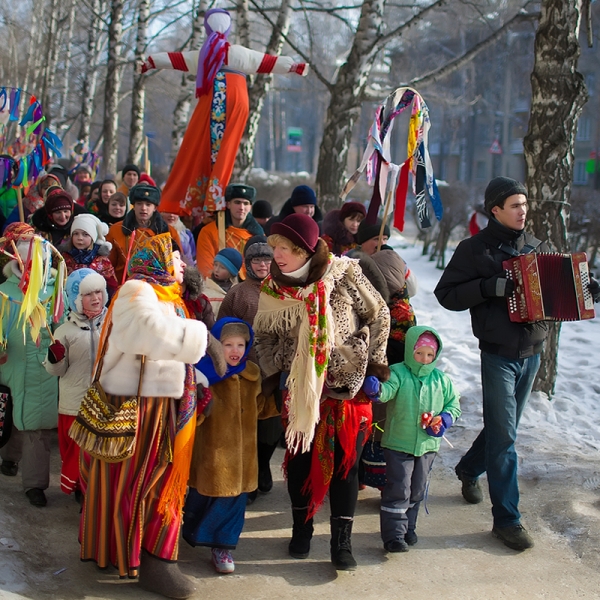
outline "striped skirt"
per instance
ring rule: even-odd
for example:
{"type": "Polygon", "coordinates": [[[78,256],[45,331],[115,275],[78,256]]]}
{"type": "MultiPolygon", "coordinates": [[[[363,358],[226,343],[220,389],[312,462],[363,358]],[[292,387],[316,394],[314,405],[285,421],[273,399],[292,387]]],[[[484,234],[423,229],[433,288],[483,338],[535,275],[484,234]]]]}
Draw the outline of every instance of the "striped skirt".
{"type": "MultiPolygon", "coordinates": [[[[137,577],[142,548],[161,559],[172,561],[177,559],[181,519],[174,519],[166,525],[157,510],[161,492],[170,475],[177,414],[175,399],[167,398],[151,398],[141,397],[139,407],[139,422],[135,453],[131,458],[119,463],[108,463],[80,453],[80,473],[84,501],[80,524],[81,560],[94,560],[102,569],[112,564],[117,568],[121,577],[137,577]]],[[[106,395],[115,406],[119,406],[128,397],[106,395]]]]}

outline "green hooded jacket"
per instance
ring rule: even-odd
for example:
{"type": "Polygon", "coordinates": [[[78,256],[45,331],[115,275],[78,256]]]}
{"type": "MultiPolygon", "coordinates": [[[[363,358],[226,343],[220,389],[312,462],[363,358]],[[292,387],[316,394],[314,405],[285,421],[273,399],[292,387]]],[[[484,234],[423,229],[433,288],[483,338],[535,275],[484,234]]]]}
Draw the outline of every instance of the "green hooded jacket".
{"type": "Polygon", "coordinates": [[[442,341],[434,329],[424,326],[415,326],[407,330],[405,345],[405,358],[404,362],[390,366],[391,376],[387,382],[381,384],[380,401],[387,403],[387,413],[385,430],[381,443],[382,447],[420,457],[427,452],[438,452],[442,439],[428,435],[421,425],[421,415],[426,412],[432,412],[434,416],[444,412],[450,413],[454,422],[460,415],[459,395],[449,377],[435,367],[442,349],[442,341]],[[425,365],[418,363],[413,356],[414,347],[420,335],[428,331],[435,335],[439,344],[437,355],[431,364],[425,365]]]}
{"type": "MultiPolygon", "coordinates": [[[[10,388],[13,402],[13,418],[15,427],[21,431],[27,431],[56,428],[58,419],[58,377],[49,375],[43,365],[51,341],[47,330],[43,327],[40,333],[40,345],[36,346],[31,337],[29,324],[26,328],[26,335],[24,344],[22,327],[14,325],[8,332],[8,341],[6,350],[8,357],[7,362],[0,367],[0,382],[10,388]]],[[[0,291],[19,303],[23,301],[23,294],[19,287],[20,280],[15,274],[11,274],[6,281],[0,285],[0,291]]],[[[52,291],[53,280],[40,299],[45,303],[52,291]]],[[[3,331],[7,331],[8,315],[4,316],[3,331]]]]}

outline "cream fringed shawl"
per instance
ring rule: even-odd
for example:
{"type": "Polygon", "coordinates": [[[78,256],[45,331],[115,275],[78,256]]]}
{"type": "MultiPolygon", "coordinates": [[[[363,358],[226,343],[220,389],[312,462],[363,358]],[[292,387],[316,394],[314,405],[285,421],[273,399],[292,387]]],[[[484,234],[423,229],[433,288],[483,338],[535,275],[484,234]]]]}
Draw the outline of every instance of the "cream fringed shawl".
{"type": "Polygon", "coordinates": [[[288,424],[286,432],[286,443],[289,450],[295,452],[300,448],[302,452],[308,451],[314,436],[314,431],[320,415],[320,402],[324,384],[327,366],[334,339],[335,326],[329,300],[336,281],[343,277],[350,263],[350,259],[333,258],[330,254],[330,263],[326,274],[317,282],[295,287],[284,287],[277,284],[270,275],[263,281],[258,310],[253,324],[256,332],[267,332],[280,338],[284,338],[297,328],[298,332],[295,352],[287,382],[288,396],[287,400],[288,424]]]}

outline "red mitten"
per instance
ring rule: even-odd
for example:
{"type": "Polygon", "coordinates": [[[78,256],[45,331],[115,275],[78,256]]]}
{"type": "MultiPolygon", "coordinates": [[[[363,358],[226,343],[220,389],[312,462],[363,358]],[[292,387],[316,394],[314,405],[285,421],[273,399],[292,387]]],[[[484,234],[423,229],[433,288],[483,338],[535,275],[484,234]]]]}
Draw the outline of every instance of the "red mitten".
{"type": "Polygon", "coordinates": [[[48,358],[51,364],[55,364],[63,360],[65,356],[66,350],[64,346],[61,342],[57,340],[49,346],[48,351],[48,358]]]}
{"type": "Polygon", "coordinates": [[[208,407],[212,400],[212,394],[209,388],[205,388],[199,385],[197,387],[197,415],[202,414],[208,407]]]}

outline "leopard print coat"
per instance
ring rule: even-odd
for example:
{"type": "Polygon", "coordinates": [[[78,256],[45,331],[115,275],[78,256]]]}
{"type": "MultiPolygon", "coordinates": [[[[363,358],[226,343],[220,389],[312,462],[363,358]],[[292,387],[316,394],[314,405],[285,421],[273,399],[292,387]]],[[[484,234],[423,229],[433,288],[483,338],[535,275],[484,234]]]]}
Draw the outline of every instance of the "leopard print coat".
{"type": "MultiPolygon", "coordinates": [[[[305,286],[326,277],[335,277],[330,298],[330,304],[333,315],[335,333],[328,366],[323,395],[338,399],[349,399],[355,397],[359,391],[366,375],[374,374],[385,381],[389,375],[385,350],[390,327],[390,313],[385,301],[364,275],[356,259],[332,257],[333,264],[329,265],[329,250],[325,241],[320,239],[312,261],[305,286]]],[[[255,346],[260,366],[267,380],[266,387],[278,385],[281,372],[289,373],[296,351],[299,323],[292,326],[283,337],[269,331],[255,330],[255,346]]],[[[273,277],[280,286],[297,286],[298,281],[288,277],[280,272],[274,261],[270,267],[273,277]]]]}

